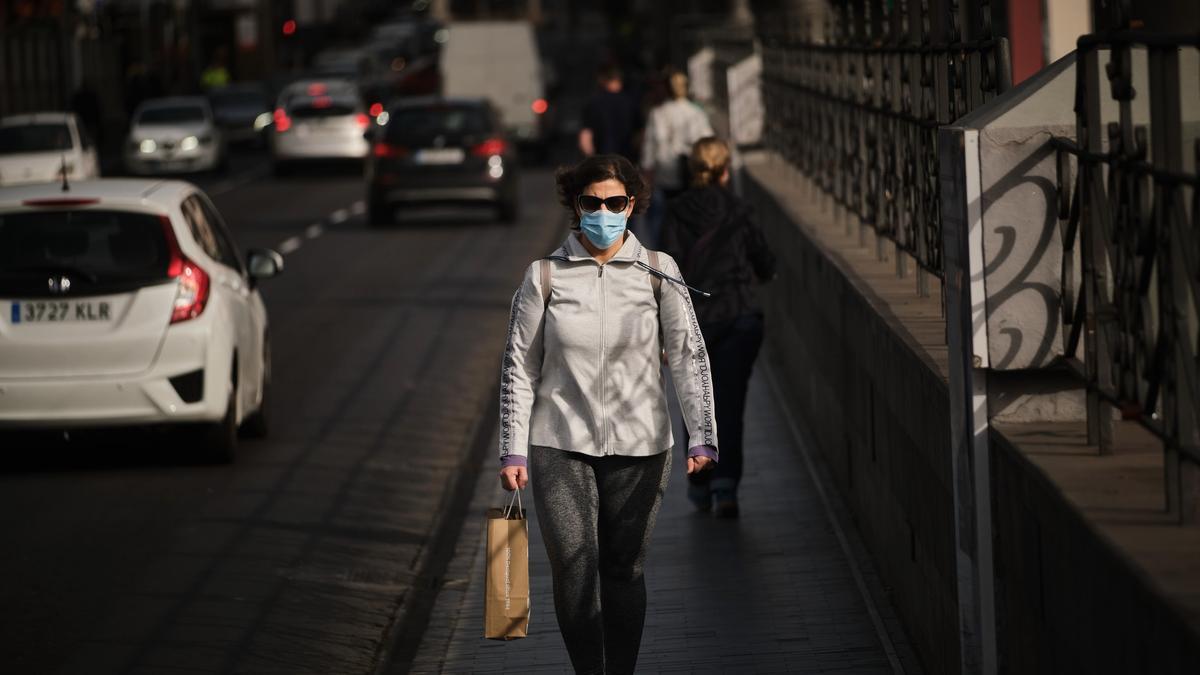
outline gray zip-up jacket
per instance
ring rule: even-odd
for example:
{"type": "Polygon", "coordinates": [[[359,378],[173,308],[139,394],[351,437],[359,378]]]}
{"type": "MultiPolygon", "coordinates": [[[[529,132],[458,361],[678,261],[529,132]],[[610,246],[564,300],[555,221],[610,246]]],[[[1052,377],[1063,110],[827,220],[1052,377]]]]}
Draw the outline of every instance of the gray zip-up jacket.
{"type": "MultiPolygon", "coordinates": [[[[572,233],[549,258],[552,266],[549,300],[544,303],[539,261],[531,264],[513,299],[501,375],[500,422],[500,454],[503,465],[524,465],[531,444],[592,455],[652,456],[674,446],[659,356],[664,349],[692,446],[718,447],[710,363],[687,288],[662,280],[657,301],[650,273],[638,264],[650,265],[646,250],[631,232],[612,260],[601,266],[572,233]]],[[[658,254],[662,273],[678,279],[681,273],[671,256],[658,254]]],[[[717,459],[708,449],[699,453],[717,459]]]]}

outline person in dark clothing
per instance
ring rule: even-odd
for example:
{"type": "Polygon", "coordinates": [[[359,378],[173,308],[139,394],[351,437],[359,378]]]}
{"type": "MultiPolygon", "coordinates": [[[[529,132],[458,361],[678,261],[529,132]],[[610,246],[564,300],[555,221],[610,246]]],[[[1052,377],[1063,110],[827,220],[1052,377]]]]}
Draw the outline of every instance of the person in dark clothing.
{"type": "Polygon", "coordinates": [[[579,148],[584,156],[611,154],[621,155],[637,165],[636,140],[642,125],[640,110],[636,101],[624,91],[621,73],[617,67],[610,66],[601,70],[599,77],[600,88],[588,101],[583,111],[582,124],[578,140],[579,148]]]}
{"type": "Polygon", "coordinates": [[[84,80],[71,97],[71,108],[75,113],[88,134],[99,146],[103,145],[103,133],[101,104],[100,99],[89,78],[84,80]]]}
{"type": "Polygon", "coordinates": [[[709,354],[712,371],[721,462],[712,471],[689,475],[688,497],[702,511],[714,510],[718,517],[738,516],[737,490],[743,467],[743,420],[749,376],[763,340],[764,321],[755,286],[774,277],[776,261],[762,233],[750,217],[749,208],[728,189],[730,157],[729,147],[718,138],[708,137],[694,143],[689,161],[693,186],[669,203],[661,231],[661,249],[674,258],[688,282],[712,294],[710,298],[695,298],[694,307],[709,354]]]}

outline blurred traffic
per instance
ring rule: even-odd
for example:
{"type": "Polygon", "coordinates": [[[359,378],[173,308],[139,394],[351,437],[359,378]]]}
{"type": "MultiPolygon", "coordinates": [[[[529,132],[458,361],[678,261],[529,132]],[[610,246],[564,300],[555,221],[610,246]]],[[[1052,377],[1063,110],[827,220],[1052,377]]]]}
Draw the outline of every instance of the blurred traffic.
{"type": "MultiPolygon", "coordinates": [[[[386,3],[367,3],[373,22],[318,24],[301,16],[307,6],[296,3],[297,16],[275,21],[273,32],[255,16],[255,34],[247,35],[246,14],[236,19],[234,37],[211,29],[188,33],[167,6],[149,5],[150,15],[126,16],[120,6],[95,6],[81,24],[97,42],[129,28],[128,18],[144,29],[159,20],[179,31],[171,41],[144,30],[131,32],[119,82],[94,76],[103,63],[84,63],[68,107],[10,115],[0,118],[0,305],[0,380],[5,395],[0,427],[80,428],[123,426],[201,427],[192,444],[208,459],[232,460],[239,437],[264,436],[271,368],[268,313],[257,286],[283,269],[283,256],[270,249],[245,250],[204,188],[221,190],[268,173],[285,180],[358,175],[368,225],[393,225],[401,208],[458,205],[485,205],[501,223],[517,222],[520,165],[543,160],[549,152],[553,103],[534,24],[527,19],[441,23],[419,2],[398,11],[386,3]]],[[[290,240],[279,247],[287,254],[297,246],[290,240]]]]}

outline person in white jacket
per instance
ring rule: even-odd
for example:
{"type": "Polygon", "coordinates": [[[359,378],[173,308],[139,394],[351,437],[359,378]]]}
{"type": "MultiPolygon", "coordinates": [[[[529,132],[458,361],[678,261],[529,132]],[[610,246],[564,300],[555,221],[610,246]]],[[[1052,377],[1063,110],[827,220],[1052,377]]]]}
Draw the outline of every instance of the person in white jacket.
{"type": "Polygon", "coordinates": [[[717,461],[717,435],[710,364],[687,286],[670,256],[646,249],[626,227],[629,216],[646,208],[649,189],[637,168],[622,156],[599,154],[557,174],[559,193],[577,225],[553,254],[530,265],[513,299],[500,381],[500,479],[506,490],[532,486],[538,519],[552,569],[556,616],[576,672],[633,673],[637,660],[645,614],[646,593],[642,567],[648,541],[669,474],[673,441],[661,365],[665,353],[689,435],[687,473],[701,472],[717,461]]]}
{"type": "Polygon", "coordinates": [[[680,72],[674,72],[667,78],[672,98],[650,110],[643,139],[641,158],[643,169],[652,174],[655,188],[662,191],[665,198],[670,199],[688,188],[686,170],[693,143],[714,133],[706,113],[695,103],[688,98],[688,77],[680,72]]]}

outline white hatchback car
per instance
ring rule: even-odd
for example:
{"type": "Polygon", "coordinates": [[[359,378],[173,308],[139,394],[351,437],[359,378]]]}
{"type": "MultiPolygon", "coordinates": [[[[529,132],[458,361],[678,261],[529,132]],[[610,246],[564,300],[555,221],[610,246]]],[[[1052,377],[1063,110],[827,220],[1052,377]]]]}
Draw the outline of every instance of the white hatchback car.
{"type": "Polygon", "coordinates": [[[64,167],[69,180],[83,180],[100,177],[96,147],[74,114],[66,112],[43,112],[0,118],[0,186],[17,185],[62,181],[64,167]]]}
{"type": "Polygon", "coordinates": [[[271,376],[268,317],[256,284],[282,271],[283,261],[278,253],[265,249],[252,250],[242,258],[223,220],[207,196],[189,182],[111,179],[73,184],[67,193],[55,184],[0,189],[0,429],[18,427],[62,428],[199,423],[205,429],[199,437],[208,456],[225,462],[233,458],[239,430],[253,436],[266,435],[266,403],[271,376]]]}
{"type": "Polygon", "coordinates": [[[223,168],[227,158],[225,142],[207,99],[200,97],[171,97],[149,100],[139,106],[134,113],[124,152],[125,164],[130,173],[138,175],[155,175],[197,172],[223,168]]]}
{"type": "Polygon", "coordinates": [[[302,160],[363,159],[368,155],[369,144],[364,135],[372,122],[361,100],[359,90],[352,83],[336,80],[305,80],[293,83],[281,92],[273,116],[272,152],[277,173],[285,173],[292,164],[302,160]]]}

